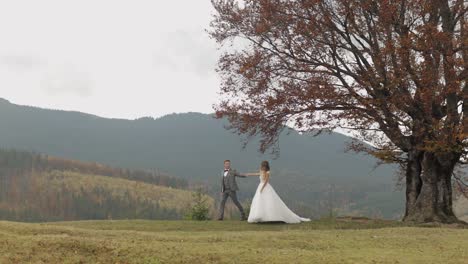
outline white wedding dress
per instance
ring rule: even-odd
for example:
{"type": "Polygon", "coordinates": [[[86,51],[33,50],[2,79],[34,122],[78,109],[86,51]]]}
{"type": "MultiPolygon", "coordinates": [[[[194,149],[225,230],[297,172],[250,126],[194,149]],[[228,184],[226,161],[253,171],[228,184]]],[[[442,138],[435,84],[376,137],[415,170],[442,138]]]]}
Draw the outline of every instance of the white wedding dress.
{"type": "Polygon", "coordinates": [[[288,208],[275,191],[272,186],[268,182],[262,192],[260,192],[262,187],[265,182],[263,175],[258,178],[260,178],[260,183],[253,198],[250,209],[248,220],[249,223],[267,222],[276,222],[295,223],[299,223],[305,221],[310,221],[310,218],[303,218],[297,215],[288,208]]]}

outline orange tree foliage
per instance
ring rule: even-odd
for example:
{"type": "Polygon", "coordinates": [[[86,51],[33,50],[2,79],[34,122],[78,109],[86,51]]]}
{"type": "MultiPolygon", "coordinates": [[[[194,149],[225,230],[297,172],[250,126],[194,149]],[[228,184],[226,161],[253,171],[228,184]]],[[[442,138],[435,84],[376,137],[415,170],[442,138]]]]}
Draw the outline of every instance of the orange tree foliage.
{"type": "Polygon", "coordinates": [[[359,144],[352,145],[353,149],[367,151],[385,162],[400,162],[406,169],[407,201],[405,219],[417,221],[435,221],[452,222],[456,221],[451,208],[451,181],[454,167],[465,158],[468,130],[468,120],[465,114],[468,110],[467,66],[468,62],[467,3],[462,0],[445,1],[439,0],[332,0],[211,0],[216,11],[209,33],[225,50],[217,66],[221,77],[221,100],[215,107],[218,118],[227,117],[232,129],[249,137],[261,136],[260,149],[262,153],[272,146],[275,151],[278,137],[287,124],[303,131],[329,131],[339,128],[346,129],[371,144],[372,148],[359,144]]]}

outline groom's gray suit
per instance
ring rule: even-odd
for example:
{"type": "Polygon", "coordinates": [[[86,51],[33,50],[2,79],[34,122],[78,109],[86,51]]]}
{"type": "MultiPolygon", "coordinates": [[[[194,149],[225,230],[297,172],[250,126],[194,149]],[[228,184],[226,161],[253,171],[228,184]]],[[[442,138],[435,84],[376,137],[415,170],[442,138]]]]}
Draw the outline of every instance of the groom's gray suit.
{"type": "Polygon", "coordinates": [[[225,171],[223,171],[222,175],[222,199],[220,205],[218,220],[222,220],[224,216],[224,210],[226,201],[229,196],[238,208],[241,214],[241,219],[245,221],[245,214],[242,206],[238,200],[236,193],[239,189],[236,181],[236,177],[240,177],[245,178],[246,176],[239,174],[235,169],[229,169],[226,176],[224,176],[225,171]]]}

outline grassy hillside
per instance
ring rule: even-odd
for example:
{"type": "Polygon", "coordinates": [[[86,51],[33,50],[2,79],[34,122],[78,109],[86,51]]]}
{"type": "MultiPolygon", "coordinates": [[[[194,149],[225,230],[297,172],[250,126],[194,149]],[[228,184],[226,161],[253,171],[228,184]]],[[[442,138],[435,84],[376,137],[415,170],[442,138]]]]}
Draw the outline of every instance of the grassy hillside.
{"type": "MultiPolygon", "coordinates": [[[[179,178],[144,170],[132,170],[109,167],[98,163],[93,163],[71,160],[21,151],[0,149],[0,220],[29,221],[46,221],[92,219],[181,219],[187,212],[194,200],[193,192],[189,191],[187,181],[179,178]]],[[[209,208],[213,208],[214,202],[212,198],[206,196],[209,208]]]]}
{"type": "Polygon", "coordinates": [[[187,189],[188,185],[187,180],[171,176],[158,170],[151,170],[133,169],[113,167],[95,162],[85,162],[77,160],[68,159],[27,151],[20,151],[13,149],[6,149],[0,148],[0,176],[7,177],[13,175],[20,178],[22,174],[33,172],[40,172],[56,170],[66,170],[89,174],[102,175],[117,178],[121,178],[145,182],[158,185],[183,189],[187,189]]]}
{"type": "Polygon", "coordinates": [[[382,221],[342,221],[330,222],[318,221],[297,225],[269,224],[254,225],[236,221],[218,222],[140,221],[92,221],[37,224],[24,224],[9,222],[0,222],[0,263],[167,263],[465,263],[468,258],[466,247],[468,240],[468,229],[460,229],[444,227],[428,228],[402,226],[402,223],[382,221]]]}
{"type": "MultiPolygon", "coordinates": [[[[67,171],[52,171],[32,174],[21,179],[24,186],[13,185],[24,191],[20,192],[16,189],[10,189],[0,200],[0,219],[23,221],[45,221],[95,219],[182,219],[193,203],[193,192],[141,182],[105,176],[84,174],[67,171]]],[[[211,197],[206,197],[208,206],[213,209],[214,202],[211,197]]]]}
{"type": "Polygon", "coordinates": [[[148,202],[152,204],[158,203],[161,208],[175,208],[181,210],[191,203],[191,192],[183,190],[175,189],[141,182],[95,175],[90,175],[71,172],[54,171],[52,172],[39,175],[40,188],[49,189],[57,189],[64,188],[68,191],[79,194],[83,192],[97,188],[110,191],[110,196],[120,200],[126,198],[140,202],[148,202]]]}

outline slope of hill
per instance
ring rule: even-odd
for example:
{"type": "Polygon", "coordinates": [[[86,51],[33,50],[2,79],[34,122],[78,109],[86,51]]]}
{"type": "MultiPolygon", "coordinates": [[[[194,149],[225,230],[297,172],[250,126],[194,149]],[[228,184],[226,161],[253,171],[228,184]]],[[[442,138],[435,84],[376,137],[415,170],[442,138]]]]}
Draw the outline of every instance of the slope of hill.
{"type": "Polygon", "coordinates": [[[4,149],[0,148],[0,170],[6,171],[17,170],[28,172],[35,171],[68,170],[82,172],[80,173],[94,174],[140,181],[163,186],[185,189],[188,187],[188,181],[183,179],[171,176],[158,170],[126,169],[113,167],[95,162],[85,162],[77,160],[65,159],[44,154],[40,154],[26,151],[20,151],[12,149],[4,149]]]}
{"type": "MultiPolygon", "coordinates": [[[[9,190],[0,202],[0,218],[5,220],[26,221],[49,221],[95,219],[182,219],[193,203],[192,192],[184,190],[175,189],[141,182],[103,176],[82,174],[74,172],[62,171],[53,171],[30,175],[21,181],[28,186],[16,185],[18,187],[10,187],[9,190]],[[21,193],[18,189],[24,190],[21,193]]],[[[208,198],[208,204],[213,212],[214,203],[212,198],[208,198]]]]}
{"type": "MultiPolygon", "coordinates": [[[[225,123],[208,115],[194,113],[169,115],[158,119],[144,118],[134,120],[108,119],[82,113],[42,109],[33,107],[15,105],[3,100],[0,104],[0,119],[2,123],[2,131],[0,135],[0,146],[41,152],[57,156],[88,161],[94,161],[120,167],[153,169],[157,168],[191,181],[202,181],[212,185],[212,195],[219,192],[219,174],[224,159],[231,159],[235,168],[241,171],[255,171],[262,159],[272,160],[272,183],[278,192],[289,205],[300,212],[312,216],[318,216],[333,210],[343,213],[395,218],[402,214],[404,194],[400,191],[395,192],[394,167],[386,166],[373,170],[375,159],[366,156],[343,152],[348,137],[335,133],[313,137],[292,131],[287,136],[285,132],[280,138],[280,157],[274,161],[270,155],[258,155],[256,143],[250,144],[244,151],[238,136],[224,129],[225,123]]],[[[253,194],[258,183],[258,179],[240,179],[240,197],[247,201],[253,194]]]]}
{"type": "MultiPolygon", "coordinates": [[[[20,221],[47,221],[93,219],[181,219],[189,210],[194,203],[193,191],[172,188],[180,186],[185,188],[184,181],[168,176],[155,175],[142,171],[132,171],[113,168],[99,164],[68,160],[25,152],[10,150],[0,150],[0,219],[20,221]]],[[[208,205],[213,213],[214,202],[211,197],[205,197],[208,205]]]]}

